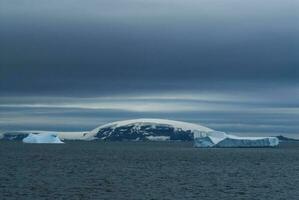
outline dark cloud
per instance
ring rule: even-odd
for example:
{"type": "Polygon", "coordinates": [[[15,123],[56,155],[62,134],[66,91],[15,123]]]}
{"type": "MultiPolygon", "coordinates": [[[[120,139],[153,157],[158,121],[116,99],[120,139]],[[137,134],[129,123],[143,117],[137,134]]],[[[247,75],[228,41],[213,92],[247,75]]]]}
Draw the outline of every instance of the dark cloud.
{"type": "MultiPolygon", "coordinates": [[[[209,84],[214,87],[212,82],[247,81],[298,82],[299,48],[299,28],[296,20],[299,16],[295,11],[291,2],[287,2],[279,8],[276,1],[268,8],[262,3],[254,2],[248,5],[240,3],[235,5],[240,11],[232,11],[228,9],[228,5],[224,5],[219,2],[213,3],[189,1],[184,5],[177,2],[171,3],[166,1],[147,3],[143,1],[120,1],[116,3],[105,1],[74,5],[65,4],[69,1],[57,2],[47,2],[44,6],[35,1],[19,4],[14,4],[9,1],[3,1],[0,36],[1,44],[0,51],[1,61],[0,65],[1,73],[1,93],[22,93],[31,94],[62,93],[66,91],[92,93],[98,95],[112,91],[116,93],[123,90],[168,89],[177,88],[178,82],[190,88],[209,84]],[[140,13],[134,9],[139,7],[140,13]]],[[[226,4],[232,5],[236,2],[231,1],[226,4]]]]}
{"type": "Polygon", "coordinates": [[[202,123],[218,130],[231,131],[241,135],[245,133],[270,135],[278,133],[287,133],[292,136],[298,135],[299,67],[299,4],[295,1],[289,0],[282,2],[277,0],[265,1],[224,1],[188,0],[184,1],[152,0],[79,1],[61,0],[48,1],[34,0],[0,0],[0,129],[40,129],[73,130],[89,129],[106,122],[123,119],[143,117],[157,117],[202,123]]]}

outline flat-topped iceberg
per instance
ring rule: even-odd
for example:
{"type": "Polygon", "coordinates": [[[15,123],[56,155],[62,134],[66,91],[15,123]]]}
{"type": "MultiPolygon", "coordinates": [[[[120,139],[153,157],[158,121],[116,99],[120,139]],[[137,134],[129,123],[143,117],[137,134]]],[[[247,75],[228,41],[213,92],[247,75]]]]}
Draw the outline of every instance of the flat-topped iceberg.
{"type": "Polygon", "coordinates": [[[272,147],[276,146],[280,143],[279,142],[278,138],[274,137],[240,137],[232,135],[231,135],[221,132],[213,131],[215,132],[201,133],[195,133],[194,136],[194,143],[195,147],[272,147]]]}
{"type": "Polygon", "coordinates": [[[35,134],[31,133],[21,141],[25,142],[23,143],[52,143],[59,144],[63,143],[59,138],[57,135],[49,133],[45,133],[35,134]]]}

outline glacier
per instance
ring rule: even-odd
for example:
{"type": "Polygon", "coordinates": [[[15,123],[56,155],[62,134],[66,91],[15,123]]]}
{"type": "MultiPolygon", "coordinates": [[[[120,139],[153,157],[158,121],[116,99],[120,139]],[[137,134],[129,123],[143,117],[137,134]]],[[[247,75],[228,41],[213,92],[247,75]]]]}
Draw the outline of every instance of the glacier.
{"type": "Polygon", "coordinates": [[[49,133],[44,133],[36,134],[31,133],[21,141],[25,142],[23,143],[50,143],[61,144],[63,143],[57,135],[49,133]]]}

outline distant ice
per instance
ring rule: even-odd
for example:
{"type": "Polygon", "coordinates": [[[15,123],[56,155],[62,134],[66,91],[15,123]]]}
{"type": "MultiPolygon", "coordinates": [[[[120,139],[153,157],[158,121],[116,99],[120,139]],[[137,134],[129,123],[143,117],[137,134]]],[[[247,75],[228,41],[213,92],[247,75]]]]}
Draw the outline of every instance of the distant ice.
{"type": "Polygon", "coordinates": [[[278,145],[279,143],[279,139],[275,137],[240,137],[232,135],[231,135],[221,132],[213,131],[215,132],[210,132],[199,134],[195,134],[194,137],[194,143],[195,147],[273,147],[278,145]]]}
{"type": "Polygon", "coordinates": [[[49,133],[45,133],[35,134],[30,133],[29,135],[22,140],[25,143],[53,143],[57,144],[60,143],[58,144],[65,143],[61,141],[57,135],[49,133]]]}

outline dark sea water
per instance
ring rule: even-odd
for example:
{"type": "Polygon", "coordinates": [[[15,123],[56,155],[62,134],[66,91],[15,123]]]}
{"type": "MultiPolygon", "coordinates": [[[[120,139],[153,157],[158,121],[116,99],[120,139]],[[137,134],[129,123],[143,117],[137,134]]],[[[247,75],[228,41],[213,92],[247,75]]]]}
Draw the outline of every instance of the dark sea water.
{"type": "Polygon", "coordinates": [[[161,142],[69,142],[63,145],[51,145],[25,144],[18,142],[0,142],[0,199],[134,199],[138,200],[145,199],[274,199],[299,199],[299,143],[283,143],[277,148],[255,148],[197,149],[192,147],[192,143],[182,142],[165,143],[161,142]]]}

